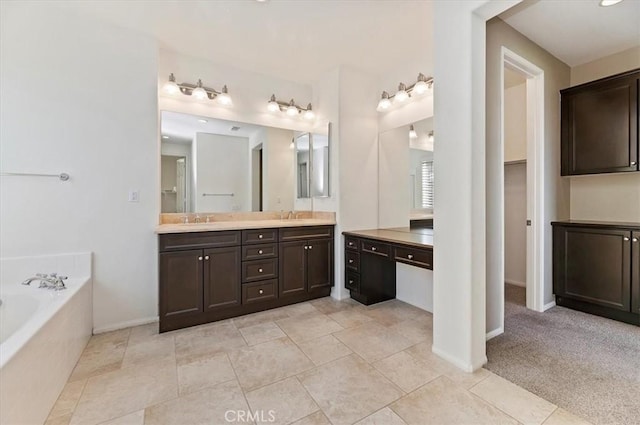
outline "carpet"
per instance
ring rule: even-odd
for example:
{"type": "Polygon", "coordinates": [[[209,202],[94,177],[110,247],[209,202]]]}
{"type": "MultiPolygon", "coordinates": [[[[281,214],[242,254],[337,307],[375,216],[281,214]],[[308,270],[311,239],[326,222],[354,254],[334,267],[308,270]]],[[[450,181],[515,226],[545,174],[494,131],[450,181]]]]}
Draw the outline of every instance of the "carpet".
{"type": "Polygon", "coordinates": [[[525,308],[525,289],[511,285],[506,285],[505,296],[505,333],[487,342],[487,369],[547,400],[597,425],[614,424],[632,425],[640,424],[640,327],[623,323],[561,307],[555,307],[543,313],[534,312],[525,308]]]}

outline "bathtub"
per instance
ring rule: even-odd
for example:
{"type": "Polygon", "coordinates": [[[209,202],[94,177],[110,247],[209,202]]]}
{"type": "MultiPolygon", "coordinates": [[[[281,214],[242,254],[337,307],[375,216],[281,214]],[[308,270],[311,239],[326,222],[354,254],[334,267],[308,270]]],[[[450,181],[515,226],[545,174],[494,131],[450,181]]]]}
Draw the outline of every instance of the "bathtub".
{"type": "Polygon", "coordinates": [[[0,424],[43,424],[63,388],[92,333],[91,253],[34,257],[6,258],[0,260],[0,360],[0,424]],[[21,285],[22,281],[38,272],[48,273],[55,272],[70,277],[64,282],[68,289],[57,291],[38,288],[38,282],[34,282],[29,286],[21,285]]]}

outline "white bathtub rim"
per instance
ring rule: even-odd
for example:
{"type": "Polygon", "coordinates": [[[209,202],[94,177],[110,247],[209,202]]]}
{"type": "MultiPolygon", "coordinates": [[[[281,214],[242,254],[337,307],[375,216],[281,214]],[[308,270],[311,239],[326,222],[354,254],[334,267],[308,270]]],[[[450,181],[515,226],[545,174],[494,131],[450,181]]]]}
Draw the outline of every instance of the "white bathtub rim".
{"type": "MultiPolygon", "coordinates": [[[[58,314],[63,306],[71,301],[80,291],[87,284],[92,285],[91,276],[69,278],[71,281],[65,291],[66,293],[65,301],[61,303],[51,303],[39,311],[22,326],[7,338],[0,346],[0,370],[14,358],[27,344],[35,335],[41,331],[44,326],[58,314]]],[[[45,290],[38,288],[34,288],[34,290],[45,290]]]]}

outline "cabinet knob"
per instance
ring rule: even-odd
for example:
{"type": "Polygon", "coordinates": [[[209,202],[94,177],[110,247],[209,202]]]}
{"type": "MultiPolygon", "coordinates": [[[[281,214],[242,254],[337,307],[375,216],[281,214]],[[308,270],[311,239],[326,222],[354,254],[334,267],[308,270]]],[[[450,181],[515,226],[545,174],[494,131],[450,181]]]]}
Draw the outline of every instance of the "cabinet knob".
{"type": "Polygon", "coordinates": [[[262,273],[263,271],[262,267],[261,269],[260,267],[258,270],[259,273],[262,273]]]}
{"type": "Polygon", "coordinates": [[[631,240],[634,242],[638,242],[638,238],[635,238],[635,237],[631,240]]]}
{"type": "Polygon", "coordinates": [[[630,165],[633,166],[634,166],[638,163],[635,161],[631,161],[630,165]]]}
{"type": "Polygon", "coordinates": [[[372,247],[371,249],[372,251],[376,251],[376,247],[372,247]]]}
{"type": "Polygon", "coordinates": [[[209,256],[208,255],[204,257],[205,260],[209,260],[209,256]]]}
{"type": "Polygon", "coordinates": [[[349,284],[353,284],[354,283],[353,280],[349,280],[349,284]]]}
{"type": "Polygon", "coordinates": [[[263,250],[259,250],[258,253],[259,254],[263,254],[263,250]]]}
{"type": "Polygon", "coordinates": [[[261,294],[262,295],[264,291],[261,289],[259,290],[259,294],[261,294]]]}
{"type": "Polygon", "coordinates": [[[355,261],[353,259],[349,259],[349,264],[351,264],[355,261]]]}
{"type": "Polygon", "coordinates": [[[202,261],[203,259],[202,255],[201,257],[200,255],[198,258],[199,261],[202,261]]]}
{"type": "Polygon", "coordinates": [[[258,236],[259,239],[262,239],[263,237],[262,233],[261,235],[260,233],[258,236]]]}
{"type": "Polygon", "coordinates": [[[304,246],[304,248],[306,251],[309,247],[308,246],[304,246]]]}
{"type": "Polygon", "coordinates": [[[413,255],[412,254],[408,254],[407,257],[409,260],[413,259],[413,255]]]}
{"type": "Polygon", "coordinates": [[[349,246],[353,246],[353,242],[349,242],[348,244],[349,246]]]}
{"type": "Polygon", "coordinates": [[[311,250],[313,246],[311,245],[309,245],[308,248],[309,249],[311,250]]]}
{"type": "Polygon", "coordinates": [[[629,241],[630,240],[629,237],[624,237],[623,240],[625,241],[629,241]]]}

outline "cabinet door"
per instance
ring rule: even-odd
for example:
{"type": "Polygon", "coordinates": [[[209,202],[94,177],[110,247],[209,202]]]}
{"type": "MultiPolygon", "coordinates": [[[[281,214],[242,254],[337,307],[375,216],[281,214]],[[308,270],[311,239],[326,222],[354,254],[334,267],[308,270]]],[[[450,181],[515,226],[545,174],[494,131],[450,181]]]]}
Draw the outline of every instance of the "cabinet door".
{"type": "Polygon", "coordinates": [[[281,242],[279,250],[279,296],[283,296],[299,294],[306,292],[306,280],[307,272],[306,263],[307,241],[294,241],[292,242],[281,242]]]}
{"type": "Polygon", "coordinates": [[[632,233],[632,242],[631,246],[632,256],[632,263],[631,267],[632,271],[632,312],[640,314],[640,230],[632,233]]]}
{"type": "Polygon", "coordinates": [[[319,289],[333,286],[333,241],[328,239],[326,240],[311,240],[307,241],[308,250],[307,251],[307,283],[309,292],[319,289]]]}
{"type": "Polygon", "coordinates": [[[562,175],[569,175],[633,171],[638,171],[638,144],[637,123],[638,93],[638,73],[630,75],[614,78],[563,92],[562,97],[562,175]]]}
{"type": "Polygon", "coordinates": [[[204,249],[204,305],[205,311],[228,307],[239,306],[241,303],[241,280],[240,276],[241,266],[241,247],[227,247],[225,248],[204,249]]]}
{"type": "Polygon", "coordinates": [[[160,254],[160,314],[161,318],[200,314],[203,310],[203,287],[202,283],[203,265],[203,250],[187,250],[160,254]]]}
{"type": "Polygon", "coordinates": [[[607,307],[629,312],[631,308],[630,266],[631,254],[631,232],[622,230],[568,227],[561,229],[561,239],[557,247],[561,253],[557,259],[559,285],[555,294],[607,307]]]}

